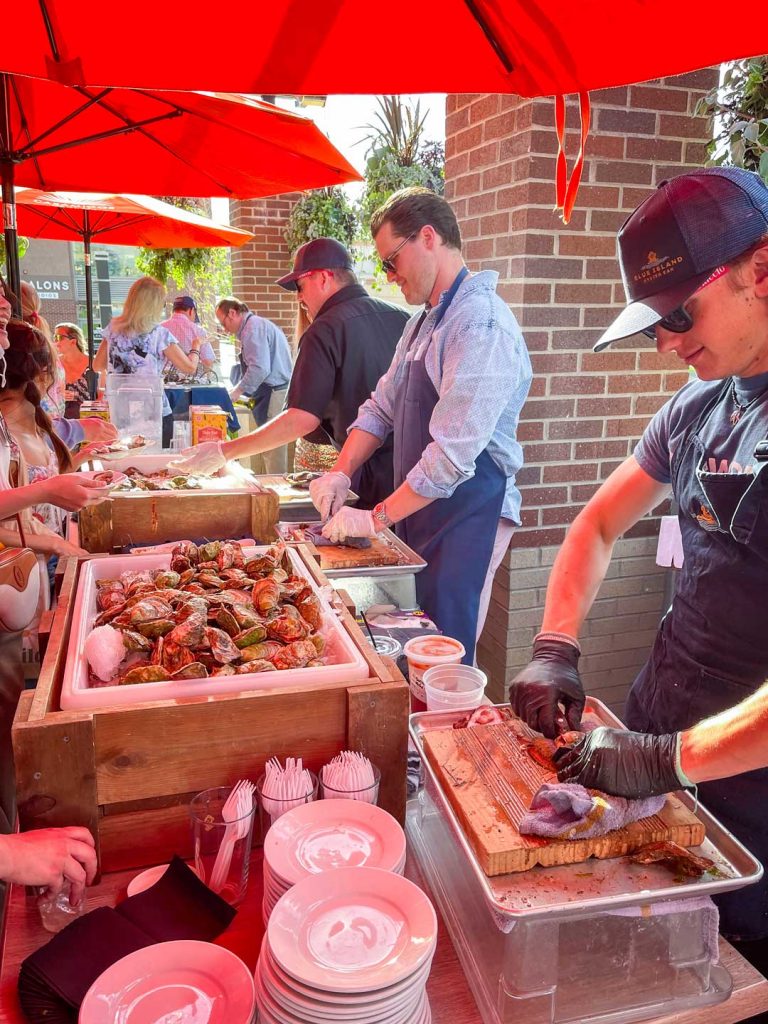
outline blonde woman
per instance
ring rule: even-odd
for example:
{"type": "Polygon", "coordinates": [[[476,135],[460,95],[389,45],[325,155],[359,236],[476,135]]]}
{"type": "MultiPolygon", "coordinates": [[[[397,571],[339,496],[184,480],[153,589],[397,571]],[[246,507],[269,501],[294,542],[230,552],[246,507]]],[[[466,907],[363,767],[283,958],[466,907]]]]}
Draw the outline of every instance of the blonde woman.
{"type": "MultiPolygon", "coordinates": [[[[187,356],[168,329],[161,324],[166,298],[166,289],[162,283],[151,277],[143,277],[134,282],[127,294],[122,314],[112,320],[103,333],[103,341],[94,360],[94,369],[101,373],[109,371],[121,374],[149,373],[160,377],[166,360],[184,373],[191,373],[196,369],[199,358],[200,339],[195,339],[187,356]]],[[[163,446],[168,448],[172,435],[172,416],[167,397],[163,393],[163,446]]]]}

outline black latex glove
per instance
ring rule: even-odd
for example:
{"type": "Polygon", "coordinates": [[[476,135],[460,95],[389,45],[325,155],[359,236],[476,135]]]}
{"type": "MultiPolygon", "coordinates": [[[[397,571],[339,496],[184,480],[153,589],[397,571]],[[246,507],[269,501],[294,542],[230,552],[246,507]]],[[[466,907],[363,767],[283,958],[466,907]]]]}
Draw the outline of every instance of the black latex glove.
{"type": "Polygon", "coordinates": [[[534,643],[532,661],[510,682],[509,699],[515,713],[533,729],[553,740],[559,733],[557,718],[561,713],[559,703],[563,706],[568,730],[578,730],[585,702],[585,694],[578,670],[579,651],[573,645],[553,639],[541,639],[534,643]]]}
{"type": "Polygon", "coordinates": [[[683,785],[676,772],[676,748],[677,734],[653,735],[603,727],[599,727],[585,736],[575,747],[558,749],[553,755],[559,781],[575,783],[607,793],[634,799],[672,792],[681,789],[683,785]]]}

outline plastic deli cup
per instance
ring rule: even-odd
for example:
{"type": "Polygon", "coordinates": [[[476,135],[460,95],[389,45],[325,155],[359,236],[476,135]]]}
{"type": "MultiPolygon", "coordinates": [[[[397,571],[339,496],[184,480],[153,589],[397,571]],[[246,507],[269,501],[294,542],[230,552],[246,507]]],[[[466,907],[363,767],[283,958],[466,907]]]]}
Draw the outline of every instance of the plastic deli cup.
{"type": "Polygon", "coordinates": [[[405,645],[403,650],[407,658],[410,686],[412,697],[426,704],[426,697],[424,687],[424,674],[431,668],[444,665],[460,663],[465,654],[465,648],[458,640],[445,636],[430,635],[411,639],[405,645]]]}
{"type": "Polygon", "coordinates": [[[483,699],[487,678],[484,672],[476,668],[459,664],[439,666],[431,668],[424,674],[423,683],[425,691],[427,708],[431,711],[444,710],[469,710],[478,707],[483,699]]]}

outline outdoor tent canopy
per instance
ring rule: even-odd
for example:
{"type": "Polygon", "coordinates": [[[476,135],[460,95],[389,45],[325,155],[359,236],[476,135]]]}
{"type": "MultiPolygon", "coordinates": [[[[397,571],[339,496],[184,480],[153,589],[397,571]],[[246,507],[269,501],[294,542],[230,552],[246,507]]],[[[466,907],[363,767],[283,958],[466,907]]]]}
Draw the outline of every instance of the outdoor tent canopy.
{"type": "Polygon", "coordinates": [[[266,95],[284,94],[465,92],[505,92],[528,96],[580,92],[674,75],[733,59],[768,52],[768,21],[763,3],[747,0],[733,13],[714,0],[419,0],[405,8],[385,8],[358,0],[282,0],[254,5],[253,0],[222,0],[213,7],[201,0],[188,0],[183,9],[146,0],[134,0],[128,9],[96,0],[27,0],[10,4],[3,16],[3,37],[12,42],[0,58],[0,69],[57,79],[68,84],[123,86],[191,90],[200,88],[266,95]]]}

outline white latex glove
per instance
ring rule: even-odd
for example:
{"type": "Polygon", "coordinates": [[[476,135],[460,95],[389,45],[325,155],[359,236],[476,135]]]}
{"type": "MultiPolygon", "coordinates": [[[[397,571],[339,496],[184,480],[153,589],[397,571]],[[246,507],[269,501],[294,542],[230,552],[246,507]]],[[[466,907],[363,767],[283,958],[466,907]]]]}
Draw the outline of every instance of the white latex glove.
{"type": "Polygon", "coordinates": [[[227,461],[223,453],[221,441],[209,441],[183,450],[182,454],[184,458],[171,460],[168,465],[169,469],[176,472],[182,472],[192,475],[207,476],[212,475],[225,466],[227,461]]]}
{"type": "Polygon", "coordinates": [[[371,511],[344,506],[325,524],[321,534],[333,543],[342,543],[348,538],[374,538],[377,534],[371,511]]]}
{"type": "Polygon", "coordinates": [[[351,480],[345,473],[337,471],[333,471],[324,474],[320,477],[310,482],[309,488],[310,496],[323,521],[327,520],[343,507],[351,487],[351,480]]]}

